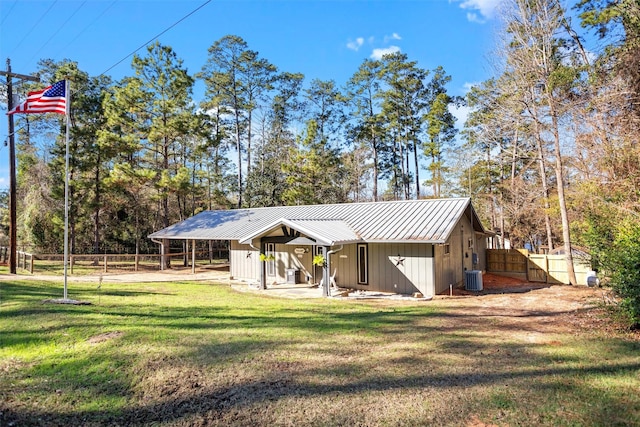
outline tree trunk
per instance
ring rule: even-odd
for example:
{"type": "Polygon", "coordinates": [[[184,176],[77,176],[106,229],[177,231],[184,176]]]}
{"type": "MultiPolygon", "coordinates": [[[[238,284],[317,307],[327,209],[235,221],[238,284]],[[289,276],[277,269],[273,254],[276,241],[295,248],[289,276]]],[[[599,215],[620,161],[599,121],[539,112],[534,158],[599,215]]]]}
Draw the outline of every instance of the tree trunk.
{"type": "Polygon", "coordinates": [[[569,279],[571,285],[576,285],[577,281],[574,268],[570,232],[570,226],[564,191],[564,182],[562,158],[561,152],[558,119],[551,98],[549,94],[548,102],[552,123],[552,129],[554,137],[555,157],[555,171],[557,183],[557,190],[562,223],[565,254],[569,279]]]}
{"type": "Polygon", "coordinates": [[[95,176],[95,181],[94,182],[95,186],[94,207],[95,205],[94,216],[94,253],[96,254],[100,253],[100,215],[101,205],[100,207],[101,199],[100,176],[100,169],[101,159],[98,154],[96,165],[95,176]]]}
{"type": "Polygon", "coordinates": [[[240,131],[239,114],[236,107],[235,117],[236,139],[238,158],[238,173],[237,177],[238,193],[238,208],[242,208],[242,155],[240,135],[241,133],[240,131]]]}
{"type": "Polygon", "coordinates": [[[418,149],[416,139],[415,135],[413,138],[414,162],[416,177],[415,181],[416,185],[416,199],[420,199],[420,192],[419,171],[419,162],[418,149]]]}
{"type": "Polygon", "coordinates": [[[375,140],[374,138],[373,151],[373,161],[374,159],[373,166],[373,199],[375,203],[379,200],[378,189],[378,176],[379,172],[378,170],[379,156],[375,140]]]}
{"type": "Polygon", "coordinates": [[[537,109],[535,103],[535,98],[532,98],[533,119],[536,144],[538,153],[538,159],[540,171],[541,181],[543,189],[544,201],[544,210],[545,208],[544,216],[548,250],[550,251],[554,249],[550,218],[548,213],[550,208],[548,183],[546,174],[544,150],[543,147],[541,133],[538,120],[537,109]]]}

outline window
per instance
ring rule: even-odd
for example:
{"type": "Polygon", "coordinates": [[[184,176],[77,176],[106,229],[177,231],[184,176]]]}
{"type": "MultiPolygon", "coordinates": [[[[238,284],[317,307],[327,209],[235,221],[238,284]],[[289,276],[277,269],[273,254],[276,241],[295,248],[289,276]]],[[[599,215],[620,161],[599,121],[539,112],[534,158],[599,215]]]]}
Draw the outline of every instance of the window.
{"type": "Polygon", "coordinates": [[[448,243],[443,245],[443,254],[445,255],[449,255],[450,253],[450,243],[449,245],[448,243]]]}
{"type": "Polygon", "coordinates": [[[473,248],[473,238],[469,238],[468,241],[468,248],[473,248]]]}
{"type": "Polygon", "coordinates": [[[268,257],[268,261],[266,263],[266,272],[267,276],[274,276],[276,275],[275,268],[275,243],[266,243],[266,251],[265,255],[268,257]]]}
{"type": "Polygon", "coordinates": [[[358,244],[357,247],[358,254],[357,257],[358,281],[359,284],[368,284],[368,246],[365,244],[358,244]]]}

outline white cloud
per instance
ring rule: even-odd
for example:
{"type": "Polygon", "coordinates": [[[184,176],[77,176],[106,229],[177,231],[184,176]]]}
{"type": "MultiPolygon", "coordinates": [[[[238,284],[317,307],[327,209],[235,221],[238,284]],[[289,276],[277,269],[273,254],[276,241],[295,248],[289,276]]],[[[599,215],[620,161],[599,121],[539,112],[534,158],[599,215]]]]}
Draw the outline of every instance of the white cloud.
{"type": "Polygon", "coordinates": [[[461,8],[469,11],[467,14],[467,19],[471,22],[483,23],[490,19],[492,19],[495,14],[495,12],[502,0],[451,0],[449,1],[459,2],[461,8]]]}
{"type": "Polygon", "coordinates": [[[359,37],[354,40],[350,40],[347,44],[347,48],[349,49],[357,52],[364,43],[364,39],[363,37],[359,37]]]}
{"type": "MultiPolygon", "coordinates": [[[[458,129],[462,129],[472,109],[467,106],[463,105],[457,106],[453,104],[449,105],[449,110],[453,116],[457,119],[456,126],[458,129]]],[[[479,85],[477,82],[465,82],[463,86],[465,95],[472,89],[472,87],[479,85]]]]}
{"type": "Polygon", "coordinates": [[[401,36],[397,33],[394,32],[392,35],[384,37],[384,42],[387,43],[392,40],[402,40],[401,36]]]}
{"type": "Polygon", "coordinates": [[[462,106],[450,105],[449,110],[456,119],[456,126],[458,129],[462,129],[468,117],[470,112],[470,108],[466,106],[462,106]]]}
{"type": "Polygon", "coordinates": [[[379,48],[373,49],[373,51],[370,57],[373,59],[380,60],[384,55],[399,52],[401,49],[397,46],[390,46],[386,48],[379,48]]]}
{"type": "Polygon", "coordinates": [[[484,23],[487,21],[479,17],[477,13],[469,12],[467,14],[467,20],[470,22],[480,23],[484,23]]]}
{"type": "Polygon", "coordinates": [[[463,86],[466,94],[468,92],[475,86],[477,86],[480,84],[477,82],[465,82],[463,86]]]}

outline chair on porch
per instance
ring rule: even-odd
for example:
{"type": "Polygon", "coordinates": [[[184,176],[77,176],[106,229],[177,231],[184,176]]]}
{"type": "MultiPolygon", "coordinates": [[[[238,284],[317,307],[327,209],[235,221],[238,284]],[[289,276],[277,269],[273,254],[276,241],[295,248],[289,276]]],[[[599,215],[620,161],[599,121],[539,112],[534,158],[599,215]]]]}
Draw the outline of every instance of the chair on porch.
{"type": "Polygon", "coordinates": [[[337,288],[337,284],[335,279],[337,272],[337,268],[335,268],[333,273],[330,277],[330,288],[337,288]]]}

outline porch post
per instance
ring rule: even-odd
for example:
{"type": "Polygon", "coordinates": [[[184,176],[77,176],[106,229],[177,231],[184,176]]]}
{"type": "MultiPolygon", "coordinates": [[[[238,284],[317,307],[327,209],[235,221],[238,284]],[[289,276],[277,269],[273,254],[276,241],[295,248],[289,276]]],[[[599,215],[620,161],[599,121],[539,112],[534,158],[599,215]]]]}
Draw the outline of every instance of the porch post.
{"type": "Polygon", "coordinates": [[[196,256],[196,242],[194,238],[192,241],[192,274],[195,274],[196,256]]]}
{"type": "Polygon", "coordinates": [[[267,290],[266,283],[266,261],[260,261],[260,254],[264,254],[265,254],[266,245],[261,238],[259,248],[260,246],[260,253],[258,254],[259,270],[259,282],[260,286],[258,287],[262,290],[267,290]]]}
{"type": "Polygon", "coordinates": [[[160,270],[164,272],[166,264],[165,259],[165,242],[164,238],[160,244],[160,250],[161,254],[160,259],[160,270]]]}
{"type": "Polygon", "coordinates": [[[323,266],[322,292],[323,297],[330,297],[330,255],[329,253],[330,247],[324,247],[325,258],[325,262],[323,266]]]}
{"type": "Polygon", "coordinates": [[[163,266],[163,270],[171,268],[171,262],[170,251],[170,247],[169,240],[167,239],[163,239],[162,248],[163,257],[162,258],[163,266]]]}

